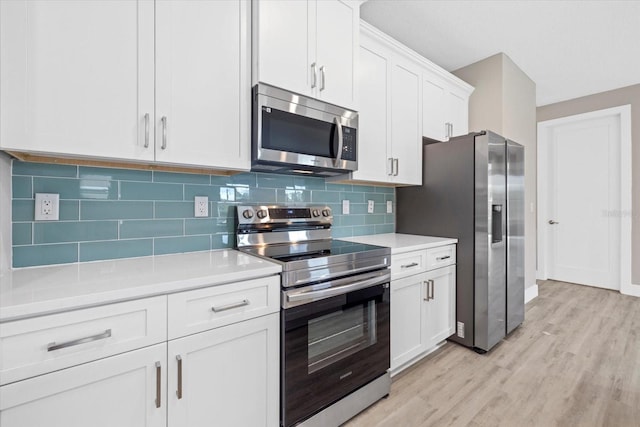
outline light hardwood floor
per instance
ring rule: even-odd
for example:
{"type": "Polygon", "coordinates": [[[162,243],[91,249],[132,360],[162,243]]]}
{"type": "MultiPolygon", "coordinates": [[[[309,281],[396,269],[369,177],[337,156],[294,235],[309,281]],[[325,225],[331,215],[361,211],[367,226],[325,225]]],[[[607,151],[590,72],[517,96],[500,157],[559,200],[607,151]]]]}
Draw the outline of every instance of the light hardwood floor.
{"type": "Polygon", "coordinates": [[[435,353],[394,378],[390,396],[380,401],[347,423],[347,427],[400,426],[563,426],[640,426],[640,298],[624,296],[617,292],[553,281],[540,282],[539,296],[526,306],[525,322],[494,349],[483,356],[456,344],[448,343],[435,353]]]}

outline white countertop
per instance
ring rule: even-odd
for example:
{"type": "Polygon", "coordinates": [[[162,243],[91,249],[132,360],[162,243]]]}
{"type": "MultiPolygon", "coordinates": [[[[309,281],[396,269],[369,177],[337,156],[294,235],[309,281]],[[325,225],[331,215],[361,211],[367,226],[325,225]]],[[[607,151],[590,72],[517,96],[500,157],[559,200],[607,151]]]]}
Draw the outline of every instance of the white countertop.
{"type": "Polygon", "coordinates": [[[453,238],[448,238],[393,233],[381,234],[342,238],[339,239],[358,243],[389,247],[392,254],[396,254],[418,250],[427,249],[457,243],[457,239],[453,238]]]}
{"type": "Polygon", "coordinates": [[[0,322],[21,318],[139,298],[208,286],[224,284],[277,274],[282,271],[279,265],[233,250],[217,250],[211,251],[84,263],[20,269],[2,272],[0,276],[0,322]]]}

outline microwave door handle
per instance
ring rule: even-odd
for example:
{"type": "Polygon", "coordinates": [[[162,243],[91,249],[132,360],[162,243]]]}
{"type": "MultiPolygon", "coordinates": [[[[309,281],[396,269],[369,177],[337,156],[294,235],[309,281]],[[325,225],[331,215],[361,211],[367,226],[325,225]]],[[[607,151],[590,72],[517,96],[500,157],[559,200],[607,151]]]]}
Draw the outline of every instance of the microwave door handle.
{"type": "Polygon", "coordinates": [[[335,165],[338,166],[342,159],[343,147],[343,135],[342,126],[340,122],[338,117],[334,117],[334,123],[335,123],[338,135],[338,152],[334,162],[335,165]]]}

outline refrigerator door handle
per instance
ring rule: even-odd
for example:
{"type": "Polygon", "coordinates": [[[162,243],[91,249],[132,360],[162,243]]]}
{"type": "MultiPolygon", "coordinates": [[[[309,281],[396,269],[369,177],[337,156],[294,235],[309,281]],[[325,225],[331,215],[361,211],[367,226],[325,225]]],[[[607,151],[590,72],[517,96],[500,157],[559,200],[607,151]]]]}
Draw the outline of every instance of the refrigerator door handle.
{"type": "Polygon", "coordinates": [[[503,242],[503,225],[503,204],[494,204],[491,209],[492,235],[491,241],[493,243],[491,244],[503,242]]]}

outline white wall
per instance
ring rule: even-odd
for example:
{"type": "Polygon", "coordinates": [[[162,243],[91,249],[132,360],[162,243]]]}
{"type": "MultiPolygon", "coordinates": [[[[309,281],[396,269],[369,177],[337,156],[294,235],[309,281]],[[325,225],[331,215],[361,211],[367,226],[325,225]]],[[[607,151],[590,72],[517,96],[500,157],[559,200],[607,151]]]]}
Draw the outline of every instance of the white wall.
{"type": "Polygon", "coordinates": [[[453,73],[476,88],[470,97],[469,122],[469,131],[490,130],[525,146],[525,285],[528,295],[535,296],[536,276],[536,162],[537,146],[536,123],[536,91],[535,84],[506,54],[500,53],[455,71],[453,73]]]}
{"type": "Polygon", "coordinates": [[[12,240],[11,231],[11,159],[4,153],[0,152],[0,272],[11,268],[11,244],[12,240]]]}

